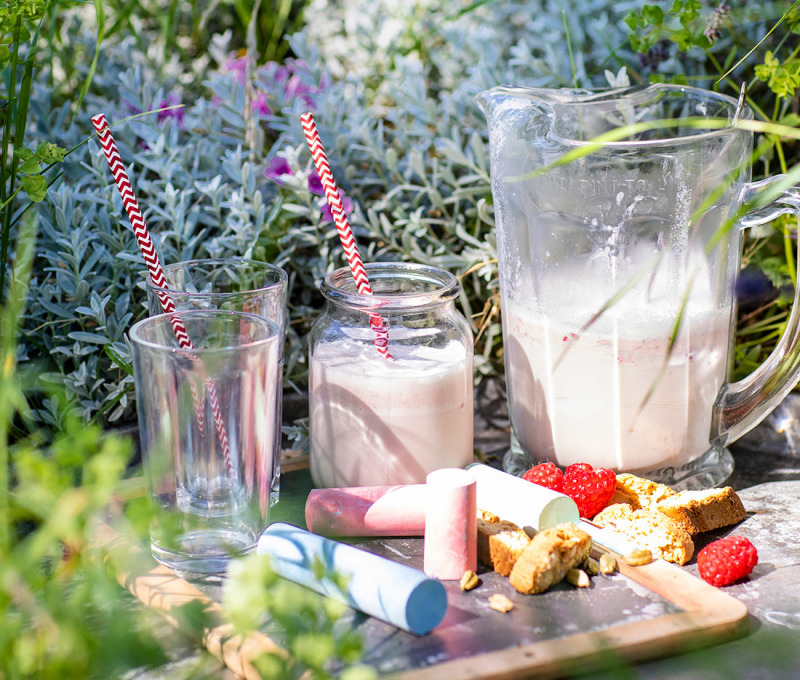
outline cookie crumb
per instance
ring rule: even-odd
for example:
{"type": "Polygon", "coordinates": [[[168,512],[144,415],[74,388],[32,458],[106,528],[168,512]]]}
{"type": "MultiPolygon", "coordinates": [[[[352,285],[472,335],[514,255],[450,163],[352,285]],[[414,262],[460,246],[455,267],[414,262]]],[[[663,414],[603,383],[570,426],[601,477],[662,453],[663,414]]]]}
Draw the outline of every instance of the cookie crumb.
{"type": "Polygon", "coordinates": [[[500,612],[506,613],[515,607],[513,603],[507,596],[501,594],[494,594],[488,598],[489,606],[493,609],[500,612]]]}

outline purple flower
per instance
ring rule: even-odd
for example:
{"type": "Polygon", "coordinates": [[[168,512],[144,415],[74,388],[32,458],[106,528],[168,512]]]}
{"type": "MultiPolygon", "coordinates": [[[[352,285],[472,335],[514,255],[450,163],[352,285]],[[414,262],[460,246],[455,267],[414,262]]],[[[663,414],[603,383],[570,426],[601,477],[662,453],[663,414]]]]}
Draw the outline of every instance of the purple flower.
{"type": "MultiPolygon", "coordinates": [[[[163,122],[171,118],[175,119],[179,125],[183,124],[185,113],[185,109],[182,105],[180,108],[175,108],[164,111],[158,111],[157,117],[159,122],[163,122]]],[[[161,109],[166,107],[173,106],[181,103],[180,98],[177,93],[171,92],[167,97],[160,102],[157,108],[161,109]]]]}
{"type": "Polygon", "coordinates": [[[308,106],[312,106],[314,101],[312,94],[316,92],[317,88],[306,84],[301,80],[297,74],[293,74],[288,80],[285,85],[285,95],[287,99],[296,98],[300,98],[308,106]]]}
{"type": "Polygon", "coordinates": [[[278,184],[282,184],[282,180],[280,178],[286,175],[294,174],[287,160],[279,156],[275,156],[270,161],[264,172],[266,177],[272,179],[278,184]]]}
{"type": "MultiPolygon", "coordinates": [[[[343,190],[339,188],[338,192],[341,199],[345,214],[348,215],[352,213],[354,206],[353,202],[350,198],[346,196],[343,190]]],[[[333,221],[333,215],[329,204],[327,202],[321,210],[322,223],[330,222],[333,221]]]]}
{"type": "Polygon", "coordinates": [[[301,99],[307,107],[314,107],[314,95],[319,92],[319,87],[309,83],[306,65],[302,60],[289,59],[283,64],[272,62],[268,63],[258,69],[258,74],[262,79],[262,85],[269,84],[269,90],[272,95],[287,101],[294,99],[301,99]],[[307,78],[301,77],[304,72],[307,78]]]}
{"type": "Polygon", "coordinates": [[[269,62],[271,63],[267,66],[273,70],[273,78],[276,83],[281,83],[289,79],[290,75],[290,71],[289,67],[285,66],[278,65],[274,62],[269,62]]]}
{"type": "Polygon", "coordinates": [[[257,97],[252,103],[252,108],[253,112],[265,117],[274,114],[271,108],[268,104],[268,98],[266,92],[260,92],[257,97]]]}
{"type": "Polygon", "coordinates": [[[317,171],[313,169],[308,178],[308,188],[311,193],[320,196],[324,195],[324,188],[320,177],[317,171]]]}

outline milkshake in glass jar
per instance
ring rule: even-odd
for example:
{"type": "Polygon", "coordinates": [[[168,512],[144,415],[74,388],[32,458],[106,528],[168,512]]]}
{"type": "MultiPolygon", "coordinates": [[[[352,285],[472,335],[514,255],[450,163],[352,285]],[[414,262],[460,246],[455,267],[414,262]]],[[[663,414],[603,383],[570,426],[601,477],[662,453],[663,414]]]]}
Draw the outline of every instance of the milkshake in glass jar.
{"type": "Polygon", "coordinates": [[[436,267],[405,263],[377,263],[365,265],[374,295],[359,295],[349,269],[344,267],[328,275],[320,288],[328,304],[312,328],[309,353],[310,451],[312,480],[317,487],[369,486],[424,483],[428,472],[445,467],[463,467],[473,462],[472,334],[464,317],[454,308],[459,286],[454,276],[436,267]],[[375,344],[376,330],[370,323],[370,312],[379,314],[388,333],[388,358],[379,352],[375,344]]]}

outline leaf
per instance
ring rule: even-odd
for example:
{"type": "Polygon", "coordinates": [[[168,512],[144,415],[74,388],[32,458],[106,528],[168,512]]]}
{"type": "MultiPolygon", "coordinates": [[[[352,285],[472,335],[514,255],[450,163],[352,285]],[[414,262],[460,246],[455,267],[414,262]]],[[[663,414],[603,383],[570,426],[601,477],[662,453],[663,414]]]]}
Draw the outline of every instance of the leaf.
{"type": "Polygon", "coordinates": [[[640,26],[640,18],[638,13],[632,10],[625,16],[624,21],[631,31],[634,30],[640,26]]]}
{"type": "Polygon", "coordinates": [[[353,666],[344,670],[341,675],[341,680],[374,680],[378,677],[377,672],[374,668],[367,666],[353,666]]]}
{"type": "Polygon", "coordinates": [[[39,174],[42,170],[41,165],[36,157],[31,157],[23,162],[19,167],[19,171],[23,173],[34,174],[39,174]]]}
{"type": "Polygon", "coordinates": [[[642,8],[642,18],[648,23],[657,26],[662,24],[664,16],[663,11],[659,5],[644,5],[642,8]]]}
{"type": "Polygon", "coordinates": [[[99,334],[79,331],[75,331],[68,334],[69,338],[78,342],[83,342],[101,345],[107,345],[111,340],[105,336],[99,334]]]}
{"type": "Polygon", "coordinates": [[[22,147],[14,150],[14,156],[23,161],[30,159],[34,156],[34,152],[27,148],[22,147]]]}
{"type": "Polygon", "coordinates": [[[67,153],[67,150],[52,143],[46,142],[39,144],[35,154],[41,162],[48,164],[56,163],[63,161],[67,153]]]}
{"type": "Polygon", "coordinates": [[[28,42],[32,37],[30,32],[24,24],[21,24],[19,28],[19,32],[16,37],[16,41],[20,44],[28,42]]]}
{"type": "Polygon", "coordinates": [[[110,345],[105,345],[104,351],[114,364],[128,375],[132,377],[133,375],[133,370],[131,364],[125,361],[117,351],[110,345]]]}
{"type": "Polygon", "coordinates": [[[20,183],[23,189],[32,201],[37,203],[42,201],[45,198],[47,190],[47,180],[41,175],[26,175],[21,177],[20,183]]]}

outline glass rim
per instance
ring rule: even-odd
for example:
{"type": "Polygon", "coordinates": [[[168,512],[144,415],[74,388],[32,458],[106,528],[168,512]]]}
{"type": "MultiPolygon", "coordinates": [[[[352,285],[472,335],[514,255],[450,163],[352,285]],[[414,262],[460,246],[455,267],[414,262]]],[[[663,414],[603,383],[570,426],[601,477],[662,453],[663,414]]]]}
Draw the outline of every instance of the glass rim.
{"type": "Polygon", "coordinates": [[[278,343],[280,330],[276,323],[259,315],[245,312],[211,309],[197,309],[177,312],[163,313],[157,315],[144,317],[131,326],[128,332],[128,337],[134,346],[186,356],[210,355],[214,353],[247,350],[259,349],[273,342],[278,343]],[[218,319],[238,319],[240,323],[245,321],[253,325],[264,327],[268,333],[264,336],[244,342],[228,343],[213,347],[201,347],[183,348],[171,343],[176,342],[170,319],[177,316],[182,321],[187,318],[214,317],[218,319]],[[143,337],[144,327],[160,325],[169,323],[172,340],[168,343],[155,341],[143,337]]]}
{"type": "Polygon", "coordinates": [[[171,297],[178,296],[189,298],[218,298],[222,299],[260,294],[271,289],[286,287],[288,280],[288,273],[280,266],[265,262],[251,259],[234,257],[235,258],[201,258],[177,262],[163,266],[164,273],[180,269],[210,265],[239,266],[243,265],[275,274],[277,279],[263,286],[240,291],[220,292],[192,292],[168,286],[157,286],[148,275],[146,279],[146,288],[156,293],[168,293],[171,297]]]}
{"type": "Polygon", "coordinates": [[[398,310],[434,306],[454,299],[460,293],[460,285],[456,277],[451,272],[433,265],[403,262],[376,262],[363,265],[372,286],[377,282],[394,279],[423,281],[431,285],[430,290],[416,291],[379,291],[367,296],[358,292],[350,267],[342,267],[326,274],[319,290],[327,300],[340,304],[363,309],[398,310]]]}
{"type": "MultiPolygon", "coordinates": [[[[736,112],[739,107],[739,100],[726,94],[691,86],[667,83],[652,83],[645,85],[635,85],[613,88],[584,89],[580,88],[534,88],[522,86],[499,86],[495,89],[518,95],[530,94],[533,100],[535,92],[548,92],[555,98],[551,100],[541,99],[542,103],[546,105],[560,104],[565,106],[588,107],[636,93],[652,93],[654,98],[645,103],[656,103],[658,97],[675,94],[723,103],[728,107],[727,125],[716,129],[697,128],[697,132],[671,137],[661,136],[649,139],[608,141],[597,143],[590,139],[582,140],[567,137],[550,132],[549,136],[560,143],[578,148],[597,145],[600,153],[603,148],[631,150],[643,147],[684,145],[734,133],[753,134],[750,129],[735,126],[734,120],[749,121],[755,117],[752,110],[744,101],[737,117],[736,112]],[[561,101],[557,99],[559,94],[572,98],[561,101]]],[[[663,120],[687,120],[701,116],[674,116],[663,120]]],[[[706,116],[706,120],[725,120],[725,116],[706,116]]],[[[619,126],[615,129],[621,129],[626,126],[619,126]]],[[[631,102],[632,106],[640,102],[631,102]]]]}

